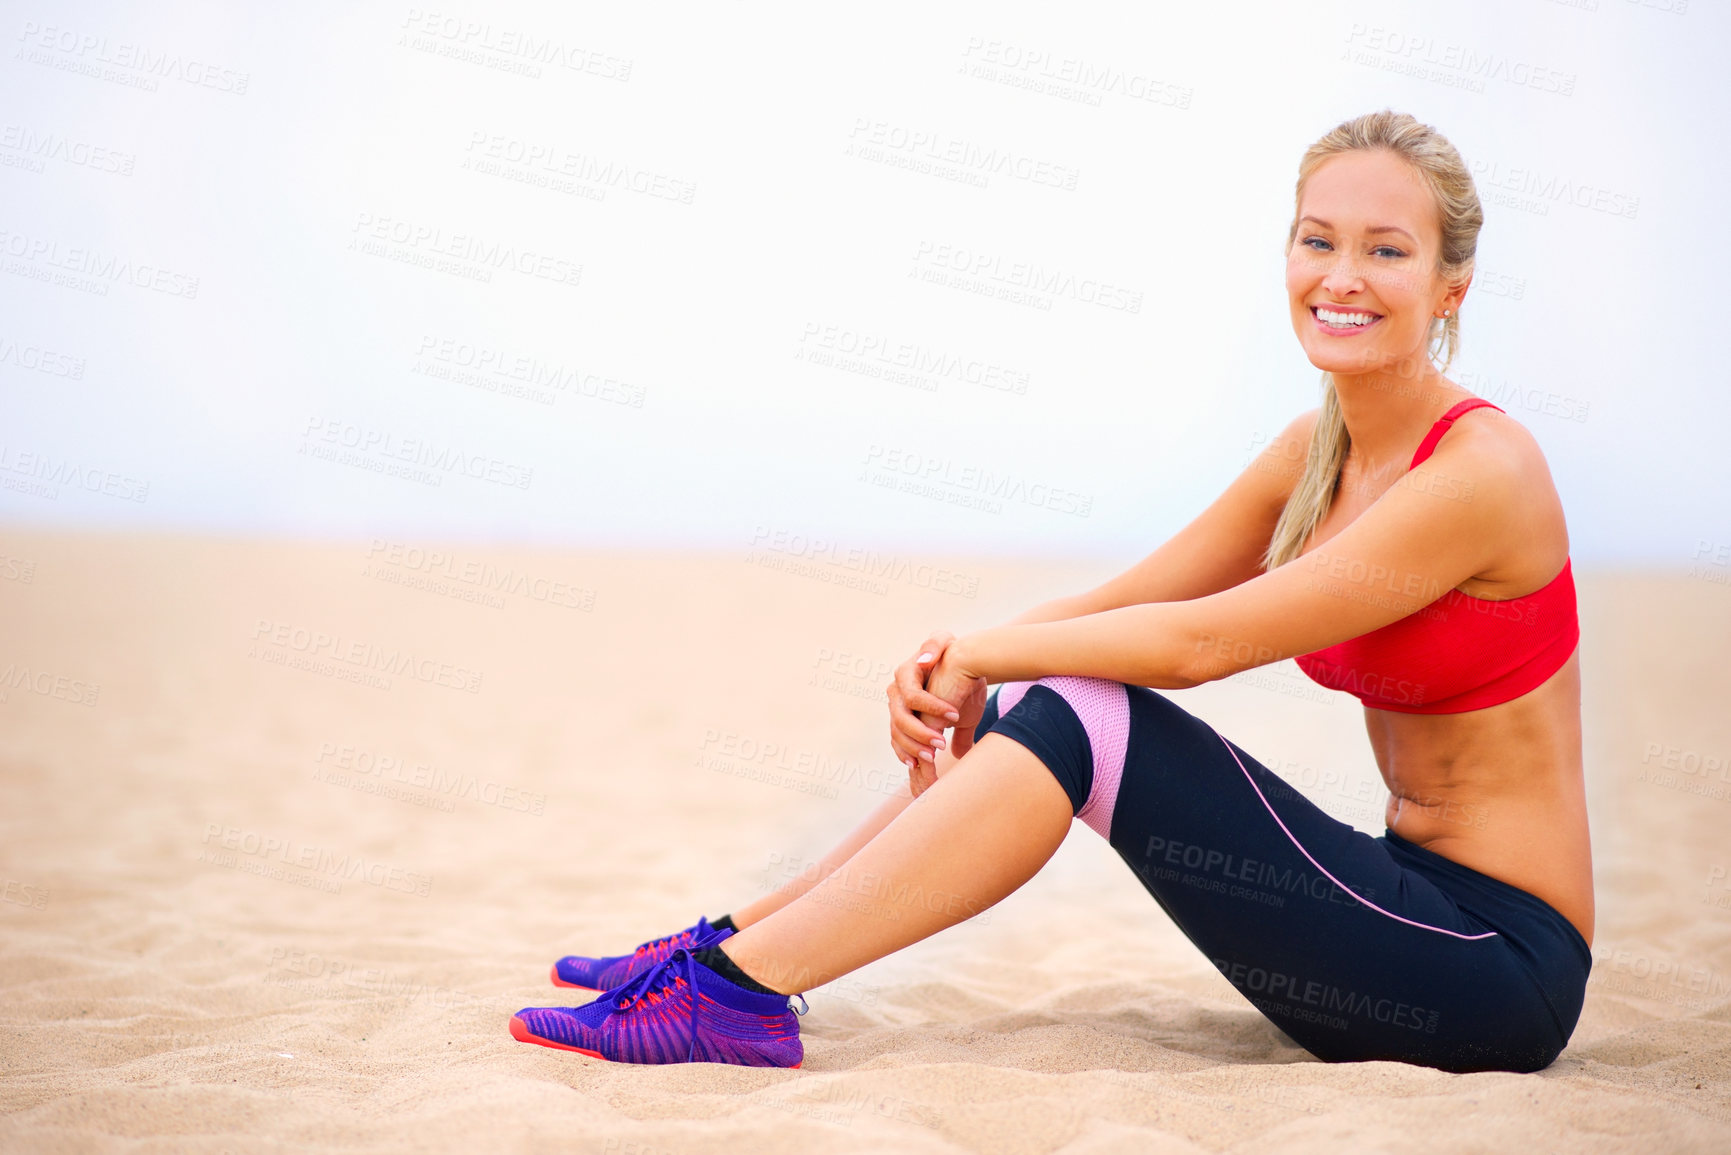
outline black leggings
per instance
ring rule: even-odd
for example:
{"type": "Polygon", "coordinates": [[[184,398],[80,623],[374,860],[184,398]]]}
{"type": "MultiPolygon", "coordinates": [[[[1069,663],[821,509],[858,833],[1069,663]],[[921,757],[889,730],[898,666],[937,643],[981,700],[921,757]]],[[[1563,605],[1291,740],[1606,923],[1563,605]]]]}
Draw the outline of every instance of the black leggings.
{"type": "Polygon", "coordinates": [[[1540,1071],[1562,1052],[1578,1020],[1592,960],[1589,947],[1571,923],[1537,896],[1453,862],[1389,832],[1375,838],[1333,818],[1212,728],[1153,689],[1090,678],[1052,677],[998,687],[975,734],[1002,733],[1037,755],[1065,788],[1077,816],[1105,837],[1171,919],[1249,1001],[1301,1047],[1324,1061],[1394,1060],[1454,1071],[1540,1071]]]}

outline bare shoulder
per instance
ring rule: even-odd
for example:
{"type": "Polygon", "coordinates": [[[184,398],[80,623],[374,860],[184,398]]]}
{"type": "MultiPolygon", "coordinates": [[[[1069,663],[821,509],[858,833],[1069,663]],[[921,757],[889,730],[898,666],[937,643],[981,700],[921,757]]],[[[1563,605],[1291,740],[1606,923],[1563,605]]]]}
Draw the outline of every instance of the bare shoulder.
{"type": "Polygon", "coordinates": [[[1455,421],[1429,458],[1410,473],[1412,483],[1435,495],[1456,497],[1477,505],[1479,531],[1499,543],[1497,563],[1475,575],[1462,592],[1489,597],[1518,596],[1539,586],[1559,569],[1570,552],[1561,501],[1541,445],[1525,425],[1501,410],[1485,406],[1468,411],[1455,421]]]}
{"type": "Polygon", "coordinates": [[[1456,419],[1423,466],[1437,461],[1471,473],[1462,480],[1476,480],[1480,486],[1506,490],[1513,496],[1519,494],[1555,496],[1555,487],[1541,446],[1528,428],[1515,418],[1496,408],[1482,406],[1469,411],[1456,419]]]}

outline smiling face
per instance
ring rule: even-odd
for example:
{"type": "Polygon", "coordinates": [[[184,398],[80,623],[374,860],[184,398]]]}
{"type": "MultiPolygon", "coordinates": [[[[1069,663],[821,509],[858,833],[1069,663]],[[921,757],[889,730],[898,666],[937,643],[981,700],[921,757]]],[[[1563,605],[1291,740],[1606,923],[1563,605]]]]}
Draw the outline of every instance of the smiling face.
{"type": "Polygon", "coordinates": [[[1432,322],[1444,309],[1457,310],[1467,285],[1451,288],[1437,273],[1442,229],[1436,200],[1417,171],[1390,150],[1360,150],[1343,153],[1322,163],[1306,180],[1298,208],[1299,220],[1289,251],[1286,277],[1294,328],[1311,363],[1321,370],[1344,375],[1390,371],[1406,376],[1430,371],[1427,348],[1432,322]]]}

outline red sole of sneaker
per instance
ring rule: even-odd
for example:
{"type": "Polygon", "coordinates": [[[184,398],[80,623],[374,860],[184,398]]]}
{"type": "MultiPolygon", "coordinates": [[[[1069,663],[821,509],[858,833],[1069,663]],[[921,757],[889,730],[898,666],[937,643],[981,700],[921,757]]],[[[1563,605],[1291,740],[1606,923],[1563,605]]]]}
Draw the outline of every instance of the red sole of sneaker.
{"type": "MultiPolygon", "coordinates": [[[[535,1044],[580,1054],[605,1061],[613,1061],[595,1051],[559,1043],[541,1038],[532,1034],[519,1016],[513,1016],[510,1022],[510,1033],[517,1041],[535,1044]]],[[[803,1061],[785,1069],[799,1069],[803,1061]]]]}
{"type": "Polygon", "coordinates": [[[586,991],[593,993],[599,993],[598,988],[591,988],[568,982],[561,979],[557,970],[557,964],[554,964],[550,972],[551,982],[558,987],[586,991]]]}
{"type": "Polygon", "coordinates": [[[536,1044],[551,1048],[577,1053],[605,1061],[606,1057],[595,1051],[568,1045],[541,1038],[531,1033],[527,1026],[519,1016],[512,1016],[510,1023],[510,1033],[517,1041],[536,1044]]]}

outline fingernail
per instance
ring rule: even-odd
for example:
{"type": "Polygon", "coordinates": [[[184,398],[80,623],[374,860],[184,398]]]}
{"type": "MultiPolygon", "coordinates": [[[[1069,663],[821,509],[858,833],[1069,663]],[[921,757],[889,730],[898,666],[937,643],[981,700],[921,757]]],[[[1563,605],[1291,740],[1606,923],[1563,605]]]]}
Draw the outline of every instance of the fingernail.
{"type": "Polygon", "coordinates": [[[951,711],[944,715],[946,719],[952,722],[959,722],[959,713],[951,711]]]}
{"type": "Polygon", "coordinates": [[[936,761],[931,751],[922,749],[920,753],[921,757],[929,761],[936,761]]]}
{"type": "Polygon", "coordinates": [[[926,662],[932,660],[932,654],[928,652],[919,655],[916,661],[919,662],[926,662]]]}
{"type": "Polygon", "coordinates": [[[936,749],[942,749],[944,744],[942,738],[934,738],[931,742],[932,747],[936,749]]]}

